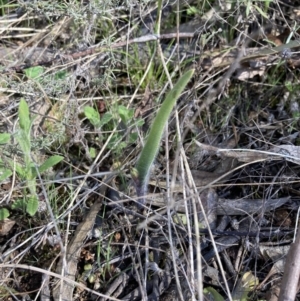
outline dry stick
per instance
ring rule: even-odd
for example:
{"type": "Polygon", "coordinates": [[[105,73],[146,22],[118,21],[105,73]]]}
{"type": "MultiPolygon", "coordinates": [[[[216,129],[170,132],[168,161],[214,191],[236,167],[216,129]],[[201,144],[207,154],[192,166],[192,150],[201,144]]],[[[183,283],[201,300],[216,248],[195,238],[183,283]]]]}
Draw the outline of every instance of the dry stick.
{"type": "Polygon", "coordinates": [[[287,256],[286,261],[283,278],[282,277],[282,282],[278,301],[294,301],[296,296],[299,281],[300,273],[300,262],[299,258],[300,250],[300,225],[299,223],[298,231],[295,242],[291,244],[290,249],[287,256]]]}

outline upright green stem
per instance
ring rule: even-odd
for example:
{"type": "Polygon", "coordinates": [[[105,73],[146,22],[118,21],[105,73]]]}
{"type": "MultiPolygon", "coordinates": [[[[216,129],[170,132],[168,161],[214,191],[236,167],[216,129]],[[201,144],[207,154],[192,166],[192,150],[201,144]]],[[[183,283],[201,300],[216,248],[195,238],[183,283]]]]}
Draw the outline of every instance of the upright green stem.
{"type": "Polygon", "coordinates": [[[146,195],[149,173],[150,173],[151,166],[157,154],[164,129],[169,117],[176,102],[193,75],[194,71],[193,68],[182,75],[172,89],[170,90],[160,108],[154,120],[152,125],[146,142],[136,165],[136,170],[133,176],[135,183],[137,195],[139,197],[143,197],[138,201],[142,204],[146,203],[144,198],[142,198],[146,195]]]}

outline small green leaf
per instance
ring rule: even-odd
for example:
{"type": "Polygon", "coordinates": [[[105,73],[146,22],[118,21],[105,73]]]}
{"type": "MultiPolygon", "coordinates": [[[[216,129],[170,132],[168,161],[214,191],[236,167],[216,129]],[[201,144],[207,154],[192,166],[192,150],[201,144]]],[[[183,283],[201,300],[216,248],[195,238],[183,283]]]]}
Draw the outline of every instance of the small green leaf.
{"type": "Polygon", "coordinates": [[[22,129],[21,128],[15,136],[16,139],[22,151],[25,156],[30,156],[31,146],[30,137],[24,133],[26,132],[22,129]]]}
{"type": "Polygon", "coordinates": [[[134,111],[133,109],[129,109],[122,105],[121,104],[118,108],[118,112],[122,121],[123,121],[126,126],[130,120],[131,121],[134,116],[134,111]]]}
{"type": "Polygon", "coordinates": [[[127,142],[123,141],[121,142],[117,145],[115,149],[118,151],[120,151],[127,147],[128,143],[127,145],[127,142]]]}
{"type": "Polygon", "coordinates": [[[204,288],[203,291],[204,294],[208,300],[219,301],[223,301],[225,300],[215,289],[211,287],[206,287],[208,288],[204,288]]]}
{"type": "Polygon", "coordinates": [[[198,13],[200,11],[194,6],[189,6],[189,8],[187,10],[187,15],[194,15],[198,13]]]}
{"type": "Polygon", "coordinates": [[[137,127],[140,127],[144,125],[145,121],[141,118],[137,120],[135,124],[137,127]]]}
{"type": "Polygon", "coordinates": [[[27,136],[30,134],[30,130],[31,124],[30,118],[29,109],[28,105],[24,99],[22,98],[20,102],[19,107],[18,113],[19,119],[20,128],[24,131],[27,136]]]}
{"type": "Polygon", "coordinates": [[[136,133],[131,133],[129,136],[129,143],[133,143],[137,141],[138,137],[138,133],[134,132],[136,133]]]}
{"type": "Polygon", "coordinates": [[[6,179],[12,175],[12,171],[8,169],[0,169],[0,182],[6,179]]]}
{"type": "Polygon", "coordinates": [[[130,172],[131,176],[134,181],[138,181],[138,170],[137,169],[133,167],[134,168],[131,168],[130,172]]]}
{"type": "Polygon", "coordinates": [[[1,208],[0,211],[0,221],[2,221],[9,217],[10,213],[9,212],[6,208],[1,208]]]}
{"type": "Polygon", "coordinates": [[[56,155],[49,157],[39,168],[39,172],[42,173],[48,169],[54,166],[60,162],[64,159],[64,157],[57,155],[56,155]]]}
{"type": "Polygon", "coordinates": [[[14,165],[13,161],[9,162],[9,163],[11,166],[11,168],[14,168],[14,166],[17,173],[21,179],[26,179],[26,169],[20,164],[16,162],[14,165]]]}
{"type": "Polygon", "coordinates": [[[63,71],[59,71],[55,73],[54,78],[56,80],[61,80],[66,78],[68,73],[68,71],[67,73],[64,69],[63,71]]]}
{"type": "Polygon", "coordinates": [[[108,113],[105,113],[102,117],[101,121],[100,122],[100,126],[106,125],[113,117],[113,116],[112,114],[107,112],[108,113]]]}
{"type": "Polygon", "coordinates": [[[253,7],[255,7],[255,8],[259,13],[259,14],[263,16],[264,18],[269,19],[269,17],[263,10],[262,11],[260,7],[254,4],[253,3],[253,7]]]}
{"type": "Polygon", "coordinates": [[[6,144],[10,139],[11,135],[8,133],[1,133],[0,136],[0,144],[6,144]]]}
{"type": "Polygon", "coordinates": [[[177,224],[187,225],[187,218],[186,214],[182,213],[177,213],[177,214],[173,216],[173,221],[177,224]]]}
{"type": "Polygon", "coordinates": [[[93,108],[89,106],[85,106],[87,107],[84,107],[84,113],[85,115],[91,123],[93,125],[96,127],[99,127],[100,123],[100,116],[98,112],[93,108]]]}
{"type": "Polygon", "coordinates": [[[94,283],[95,281],[95,275],[91,274],[92,275],[89,275],[88,279],[89,283],[94,283]]]}
{"type": "Polygon", "coordinates": [[[88,271],[92,270],[92,265],[91,264],[87,264],[85,265],[84,266],[84,271],[88,271]]]}
{"type": "Polygon", "coordinates": [[[96,156],[96,149],[94,147],[90,147],[89,150],[89,154],[92,159],[94,159],[96,156]]]}
{"type": "Polygon", "coordinates": [[[27,77],[31,79],[35,79],[39,77],[44,72],[44,68],[41,66],[34,66],[36,67],[31,67],[24,70],[25,73],[27,77]]]}
{"type": "Polygon", "coordinates": [[[113,149],[116,148],[119,143],[120,143],[121,137],[120,135],[116,133],[116,134],[112,136],[107,146],[109,149],[113,149]]]}
{"type": "Polygon", "coordinates": [[[32,174],[28,176],[27,176],[26,180],[27,188],[30,194],[30,196],[36,196],[37,194],[36,189],[37,191],[37,186],[36,179],[32,174]]]}
{"type": "Polygon", "coordinates": [[[27,175],[26,173],[27,186],[32,185],[36,186],[36,174],[37,176],[36,168],[36,164],[34,162],[30,161],[30,162],[25,166],[27,175]]]}
{"type": "Polygon", "coordinates": [[[24,199],[19,199],[15,200],[12,204],[11,207],[13,210],[17,210],[19,209],[24,212],[25,212],[27,204],[26,200],[24,199]]]}
{"type": "Polygon", "coordinates": [[[289,92],[292,92],[294,88],[293,83],[291,81],[287,81],[285,84],[285,86],[289,92]]]}
{"type": "Polygon", "coordinates": [[[232,300],[237,301],[247,301],[248,299],[248,294],[255,289],[255,288],[259,283],[259,279],[253,275],[251,271],[247,271],[249,272],[245,272],[239,280],[232,294],[232,300]]]}
{"type": "Polygon", "coordinates": [[[29,215],[34,216],[36,213],[37,212],[39,203],[37,198],[35,197],[30,197],[27,203],[26,210],[26,211],[29,215]]]}

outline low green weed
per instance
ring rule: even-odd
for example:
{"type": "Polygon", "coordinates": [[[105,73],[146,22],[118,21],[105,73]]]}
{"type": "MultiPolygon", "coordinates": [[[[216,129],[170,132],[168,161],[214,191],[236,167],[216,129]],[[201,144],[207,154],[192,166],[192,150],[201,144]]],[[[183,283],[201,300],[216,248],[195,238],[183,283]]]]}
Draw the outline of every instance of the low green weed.
{"type": "Polygon", "coordinates": [[[68,83],[69,81],[67,80],[70,75],[66,70],[60,70],[51,72],[47,72],[46,68],[41,66],[34,66],[24,70],[25,75],[29,79],[28,83],[33,87],[41,88],[49,95],[54,95],[56,96],[65,93],[69,88],[68,83]]]}
{"type": "MultiPolygon", "coordinates": [[[[12,137],[16,140],[22,159],[22,163],[18,162],[10,158],[0,158],[0,182],[8,178],[15,171],[20,180],[25,182],[24,190],[23,191],[24,195],[22,199],[17,199],[11,207],[13,209],[20,209],[27,212],[28,214],[32,216],[36,213],[38,208],[37,183],[36,181],[38,174],[42,174],[47,170],[63,160],[62,156],[55,155],[48,158],[42,164],[37,165],[32,158],[32,147],[31,130],[34,118],[30,119],[29,108],[25,100],[21,99],[18,112],[19,122],[19,127],[12,137]]],[[[0,133],[0,149],[9,143],[11,139],[11,135],[7,133],[0,133]]],[[[5,208],[0,208],[0,220],[1,220],[9,216],[9,211],[5,208]]]]}
{"type": "MultiPolygon", "coordinates": [[[[84,113],[90,123],[94,126],[96,130],[100,131],[107,132],[111,131],[115,127],[121,128],[122,130],[115,133],[108,144],[108,148],[115,152],[116,154],[120,154],[124,148],[125,148],[130,144],[136,142],[138,134],[134,132],[127,135],[125,140],[123,136],[125,130],[135,126],[139,127],[143,125],[144,121],[141,119],[134,120],[134,109],[127,108],[123,105],[119,105],[107,112],[100,116],[99,112],[92,107],[88,106],[84,107],[84,113]],[[119,125],[119,119],[121,119],[121,123],[119,125]]],[[[103,134],[99,136],[100,142],[105,141],[108,134],[103,134]]],[[[92,157],[94,151],[93,149],[90,149],[90,154],[92,157]]]]}

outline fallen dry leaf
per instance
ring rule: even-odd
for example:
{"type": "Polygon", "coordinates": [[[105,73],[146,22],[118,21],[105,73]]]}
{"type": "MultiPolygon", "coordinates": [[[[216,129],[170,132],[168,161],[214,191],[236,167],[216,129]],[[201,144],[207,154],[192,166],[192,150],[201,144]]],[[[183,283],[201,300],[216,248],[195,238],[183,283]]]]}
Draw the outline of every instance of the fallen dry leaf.
{"type": "Polygon", "coordinates": [[[12,228],[15,224],[15,221],[8,219],[6,219],[0,222],[0,236],[4,236],[7,235],[12,228]]]}

